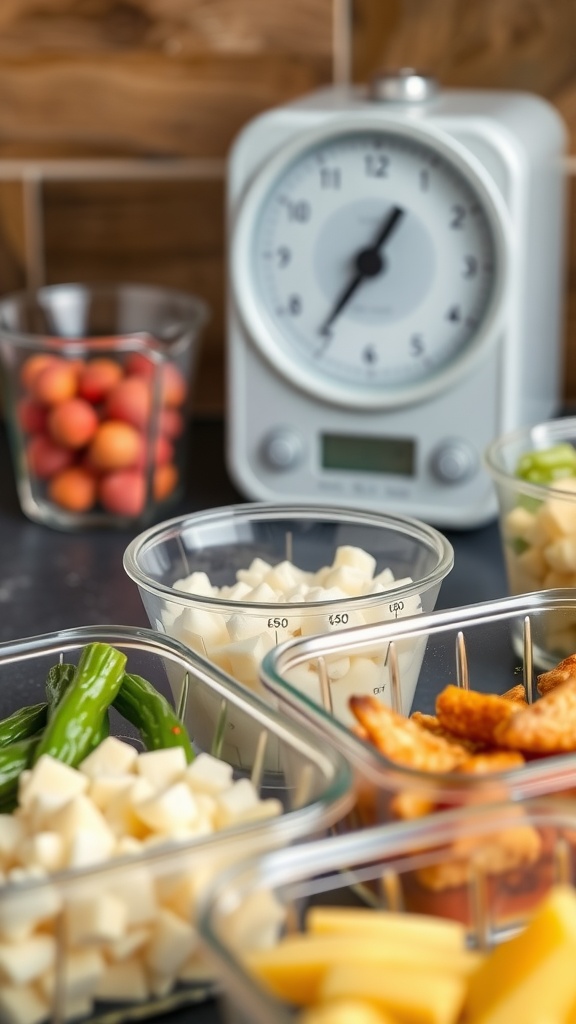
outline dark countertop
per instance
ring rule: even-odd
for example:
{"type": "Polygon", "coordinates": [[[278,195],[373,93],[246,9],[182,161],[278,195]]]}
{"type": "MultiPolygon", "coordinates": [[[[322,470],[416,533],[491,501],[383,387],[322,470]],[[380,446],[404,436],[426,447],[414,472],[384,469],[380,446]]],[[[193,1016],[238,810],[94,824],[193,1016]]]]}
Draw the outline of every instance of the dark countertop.
{"type": "MultiPolygon", "coordinates": [[[[100,624],[149,625],[135,585],[127,577],[122,568],[123,552],[135,532],[94,530],[78,533],[62,532],[28,521],[20,510],[14,484],[5,431],[0,427],[0,641],[82,625],[100,624]]],[[[453,607],[500,597],[506,593],[506,582],[496,523],[469,532],[445,531],[455,548],[455,567],[441,587],[438,606],[453,607]]],[[[199,421],[192,426],[187,491],[180,504],[171,510],[170,515],[240,502],[242,497],[228,479],[223,460],[223,425],[218,421],[199,421]]],[[[164,1018],[170,1024],[216,1024],[222,1019],[215,1004],[211,1002],[175,1012],[164,1018]]]]}

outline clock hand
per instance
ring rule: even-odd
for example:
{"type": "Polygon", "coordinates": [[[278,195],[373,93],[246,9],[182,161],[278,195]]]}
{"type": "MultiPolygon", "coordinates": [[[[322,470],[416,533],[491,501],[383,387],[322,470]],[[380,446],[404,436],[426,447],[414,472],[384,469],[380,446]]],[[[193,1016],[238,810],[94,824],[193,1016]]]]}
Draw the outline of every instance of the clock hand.
{"type": "Polygon", "coordinates": [[[404,215],[404,210],[395,205],[385,217],[378,234],[373,244],[357,253],[354,260],[355,274],[337,300],[332,310],[318,332],[323,335],[329,335],[330,328],[364,280],[370,277],[377,276],[384,269],[384,261],[380,251],[390,236],[400,220],[404,215]]]}

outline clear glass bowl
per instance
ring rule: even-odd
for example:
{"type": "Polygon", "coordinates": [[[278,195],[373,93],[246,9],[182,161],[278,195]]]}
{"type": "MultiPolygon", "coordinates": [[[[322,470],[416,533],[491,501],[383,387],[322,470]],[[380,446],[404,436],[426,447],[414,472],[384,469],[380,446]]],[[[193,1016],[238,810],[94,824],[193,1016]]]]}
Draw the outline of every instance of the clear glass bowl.
{"type": "Polygon", "coordinates": [[[576,810],[573,802],[532,802],[520,805],[501,804],[450,812],[407,826],[384,826],[302,845],[289,851],[274,851],[232,868],[217,879],[206,896],[199,919],[200,932],[222,980],[221,1000],[228,1024],[293,1024],[298,1018],[296,1008],[270,994],[247,969],[242,958],[248,950],[273,944],[282,933],[303,931],[306,910],[315,904],[343,906],[357,905],[356,888],[371,891],[373,906],[383,910],[435,915],[464,922],[473,948],[486,949],[515,933],[555,882],[574,884],[574,847],[576,831],[576,810]],[[454,884],[431,888],[449,880],[454,884]]]}
{"type": "MultiPolygon", "coordinates": [[[[259,677],[260,660],[274,645],[294,636],[330,633],[346,626],[401,617],[433,609],[442,581],[453,567],[453,550],[447,539],[435,529],[413,519],[331,507],[247,503],[181,516],[148,529],[129,544],[124,555],[124,570],[137,585],[152,627],[175,636],[248,687],[262,693],[259,677]],[[317,573],[333,563],[338,548],[362,549],[374,560],[373,577],[389,569],[397,583],[388,583],[376,592],[349,596],[325,578],[325,584],[307,597],[298,596],[298,581],[293,595],[286,597],[281,583],[296,565],[298,573],[317,573]],[[262,581],[252,570],[254,563],[268,566],[262,581]],[[196,593],[181,589],[194,572],[196,593]],[[233,598],[226,588],[234,587],[233,598]]],[[[242,764],[249,764],[240,729],[231,720],[229,737],[242,764]]]]}
{"type": "Polygon", "coordinates": [[[539,650],[576,615],[576,591],[558,590],[505,598],[461,608],[434,611],[428,615],[341,631],[332,635],[296,639],[280,645],[265,656],[261,666],[261,679],[276,707],[292,719],[315,729],[318,736],[343,752],[356,774],[357,803],[352,815],[339,827],[347,829],[435,813],[440,809],[501,799],[521,800],[561,793],[576,795],[576,754],[539,757],[511,770],[479,774],[425,771],[394,763],[369,742],[364,742],[331,708],[331,691],[339,686],[338,681],[331,682],[328,673],[330,662],[348,658],[354,664],[371,663],[374,686],[382,700],[404,716],[416,711],[434,715],[437,695],[450,683],[485,693],[503,693],[524,681],[529,702],[536,698],[534,650],[539,650]],[[303,671],[313,668],[320,680],[316,700],[299,686],[303,671]],[[402,681],[403,672],[414,673],[414,657],[418,667],[414,699],[405,700],[407,690],[402,681]]]}
{"type": "MultiPolygon", "coordinates": [[[[517,430],[495,440],[485,453],[485,464],[495,484],[499,508],[499,524],[510,594],[528,593],[543,589],[572,588],[576,587],[576,478],[557,480],[552,486],[529,482],[516,476],[516,468],[521,457],[527,453],[548,449],[563,442],[576,448],[576,417],[566,417],[517,430]]],[[[539,660],[545,665],[576,650],[576,619],[566,623],[566,636],[555,636],[553,647],[544,646],[538,653],[539,660]]]]}
{"type": "Polygon", "coordinates": [[[0,298],[0,364],[2,369],[4,409],[10,437],[18,496],[23,512],[33,520],[61,529],[76,529],[97,526],[142,526],[157,519],[182,493],[185,476],[187,437],[193,379],[202,331],[207,318],[207,306],[193,295],[148,285],[90,285],[73,283],[46,286],[33,293],[17,293],[0,298]]]}
{"type": "MultiPolygon", "coordinates": [[[[213,993],[215,977],[199,955],[177,979],[150,975],[148,985],[142,990],[143,960],[150,943],[167,941],[165,908],[181,914],[181,943],[191,941],[196,899],[215,872],[243,857],[277,847],[282,848],[305,836],[320,835],[349,808],[352,798],[349,769],[343,757],[306,730],[292,724],[174,639],[159,636],[151,630],[120,626],[89,626],[0,644],[0,717],[44,699],[44,683],[49,668],[60,660],[76,662],[83,645],[94,642],[109,643],[126,654],[128,669],[145,677],[170,699],[188,719],[196,751],[205,750],[222,758],[222,734],[228,714],[249,724],[255,747],[251,777],[261,796],[273,796],[282,802],[280,815],[229,827],[197,839],[161,843],[91,867],[48,874],[2,876],[0,884],[0,932],[5,955],[17,941],[20,963],[30,964],[9,987],[9,994],[0,985],[0,1019],[13,1019],[3,998],[11,999],[23,1009],[31,998],[37,1012],[32,1019],[56,1024],[72,1015],[79,1020],[115,1022],[162,1014],[179,1005],[196,1002],[213,993]],[[79,900],[90,914],[90,906],[107,907],[108,896],[119,897],[129,906],[145,908],[136,922],[133,908],[120,938],[126,940],[124,954],[116,948],[116,958],[105,937],[71,949],[65,937],[67,914],[79,900]],[[122,1002],[92,999],[93,988],[122,962],[128,963],[141,981],[122,1002]],[[34,972],[45,969],[25,943],[42,935],[43,948],[52,939],[52,998],[45,995],[48,990],[34,972]],[[193,729],[194,709],[206,701],[219,707],[214,733],[200,745],[193,729]],[[271,740],[280,748],[284,774],[272,784],[263,771],[263,752],[271,740]]],[[[111,733],[133,741],[131,727],[111,709],[111,733]]],[[[236,779],[248,775],[235,770],[236,779]]]]}

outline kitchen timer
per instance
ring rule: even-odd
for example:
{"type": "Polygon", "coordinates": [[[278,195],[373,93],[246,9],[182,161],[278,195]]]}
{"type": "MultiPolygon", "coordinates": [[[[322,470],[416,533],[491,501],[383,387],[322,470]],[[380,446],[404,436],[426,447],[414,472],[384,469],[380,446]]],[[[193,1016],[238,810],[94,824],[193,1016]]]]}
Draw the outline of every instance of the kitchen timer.
{"type": "Polygon", "coordinates": [[[484,90],[441,90],[432,78],[410,71],[378,76],[369,88],[334,86],[269,111],[249,122],[234,142],[228,161],[229,289],[227,344],[227,465],[233,480],[248,497],[263,500],[309,500],[406,513],[440,525],[465,528],[480,525],[496,515],[494,488],[481,462],[484,449],[497,434],[556,413],[561,395],[561,331],[565,206],[564,168],[565,132],[561,117],[545,100],[527,93],[484,90]]]}

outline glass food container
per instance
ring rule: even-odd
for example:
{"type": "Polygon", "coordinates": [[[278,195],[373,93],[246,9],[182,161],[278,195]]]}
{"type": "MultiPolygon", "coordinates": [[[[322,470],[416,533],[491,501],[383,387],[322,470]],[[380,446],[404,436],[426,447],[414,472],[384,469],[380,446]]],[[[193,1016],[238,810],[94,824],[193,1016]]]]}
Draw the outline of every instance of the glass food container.
{"type": "MultiPolygon", "coordinates": [[[[175,636],[249,688],[263,694],[259,679],[260,660],[274,645],[294,636],[331,633],[345,627],[433,610],[441,584],[453,565],[453,550],[447,539],[435,529],[410,518],[321,506],[249,503],[180,516],[147,529],[129,544],[124,555],[124,570],[137,585],[152,627],[175,636]]],[[[231,717],[227,737],[229,755],[248,765],[251,747],[231,717]]],[[[414,671],[404,679],[408,691],[415,680],[414,671]]],[[[271,747],[267,764],[273,769],[276,755],[271,747]]],[[[207,730],[213,730],[213,715],[207,710],[207,730]]]]}
{"type": "MultiPolygon", "coordinates": [[[[470,949],[484,951],[517,933],[554,883],[574,885],[574,848],[576,832],[576,812],[571,801],[530,801],[521,805],[501,804],[450,811],[407,825],[386,825],[306,844],[288,851],[273,851],[236,866],[217,878],[204,898],[199,917],[199,930],[218,973],[223,1011],[229,1024],[295,1024],[300,1018],[296,1005],[275,996],[248,970],[245,958],[252,950],[273,946],[281,936],[303,931],[311,907],[361,907],[368,892],[374,913],[390,911],[407,915],[433,915],[463,923],[470,949]]],[[[348,941],[347,967],[354,966],[358,942],[358,933],[348,941]]],[[[372,937],[370,954],[380,972],[386,969],[386,956],[376,963],[378,938],[372,937]]]]}
{"type": "MultiPolygon", "coordinates": [[[[528,705],[538,700],[533,651],[547,645],[556,632],[562,634],[576,613],[576,593],[566,589],[512,597],[343,631],[329,635],[295,639],[279,646],[264,656],[260,676],[276,707],[292,718],[313,727],[317,734],[345,754],[355,772],[358,803],[346,827],[405,819],[472,802],[503,799],[523,799],[576,790],[576,753],[558,753],[552,756],[531,756],[504,770],[498,770],[498,762],[487,768],[481,760],[448,770],[427,769],[429,751],[426,744],[418,763],[412,758],[424,739],[419,728],[416,737],[411,722],[405,734],[406,717],[413,714],[435,715],[438,696],[449,685],[499,696],[523,684],[528,705]],[[379,700],[403,717],[386,723],[387,730],[398,730],[408,743],[409,757],[402,764],[392,760],[375,745],[367,741],[334,711],[333,693],[340,681],[330,678],[330,664],[345,658],[356,666],[356,676],[367,671],[379,700]],[[402,683],[403,662],[410,664],[411,655],[418,660],[418,676],[413,699],[402,683]],[[304,671],[316,675],[317,689],[313,697],[299,685],[304,671]]],[[[497,747],[495,743],[479,744],[478,757],[486,747],[497,747]]],[[[476,706],[472,712],[477,721],[480,713],[476,706]]],[[[473,741],[470,753],[473,758],[476,745],[473,741]]]]}
{"type": "MultiPolygon", "coordinates": [[[[510,594],[529,593],[544,589],[571,588],[576,587],[576,417],[567,417],[526,427],[497,438],[485,452],[485,464],[494,481],[499,507],[499,525],[510,594]]],[[[563,635],[556,633],[535,651],[535,657],[542,666],[550,665],[576,649],[576,618],[565,620],[563,635]]]]}
{"type": "MultiPolygon", "coordinates": [[[[276,814],[224,820],[216,830],[200,832],[195,838],[163,839],[161,834],[114,852],[113,858],[93,857],[92,863],[50,871],[40,868],[35,859],[40,849],[45,857],[51,833],[46,822],[19,838],[13,831],[22,825],[20,812],[0,815],[0,859],[3,869],[0,885],[0,1019],[57,1022],[67,1019],[114,1022],[161,1014],[179,1005],[197,1002],[213,992],[214,979],[198,948],[195,920],[195,903],[214,872],[244,856],[287,845],[312,835],[320,835],[351,806],[350,772],[342,756],[304,729],[290,723],[178,642],[149,630],[122,626],[89,626],[0,644],[0,718],[43,699],[47,670],[61,661],[75,664],[84,645],[95,642],[110,644],[127,655],[127,669],[146,678],[187,716],[197,756],[204,752],[222,760],[222,738],[228,713],[251,725],[255,748],[252,773],[230,772],[232,785],[250,779],[262,801],[274,800],[276,814]],[[201,748],[193,731],[194,708],[207,694],[221,709],[212,735],[201,748]],[[278,745],[285,774],[272,785],[263,770],[264,747],[271,739],[278,745]]],[[[138,746],[138,734],[112,707],[111,734],[138,746]]],[[[115,779],[108,777],[100,781],[99,805],[109,824],[113,803],[104,800],[115,779]]],[[[66,815],[73,801],[58,805],[59,788],[53,787],[54,815],[66,815]]],[[[108,796],[119,801],[118,812],[123,813],[122,792],[108,796]]]]}
{"type": "Polygon", "coordinates": [[[149,285],[92,285],[73,283],[45,286],[35,292],[10,294],[0,299],[0,366],[2,371],[4,412],[9,431],[18,496],[23,512],[32,520],[61,529],[142,526],[155,520],[183,494],[192,387],[202,331],[207,319],[207,306],[193,295],[149,285]]]}

